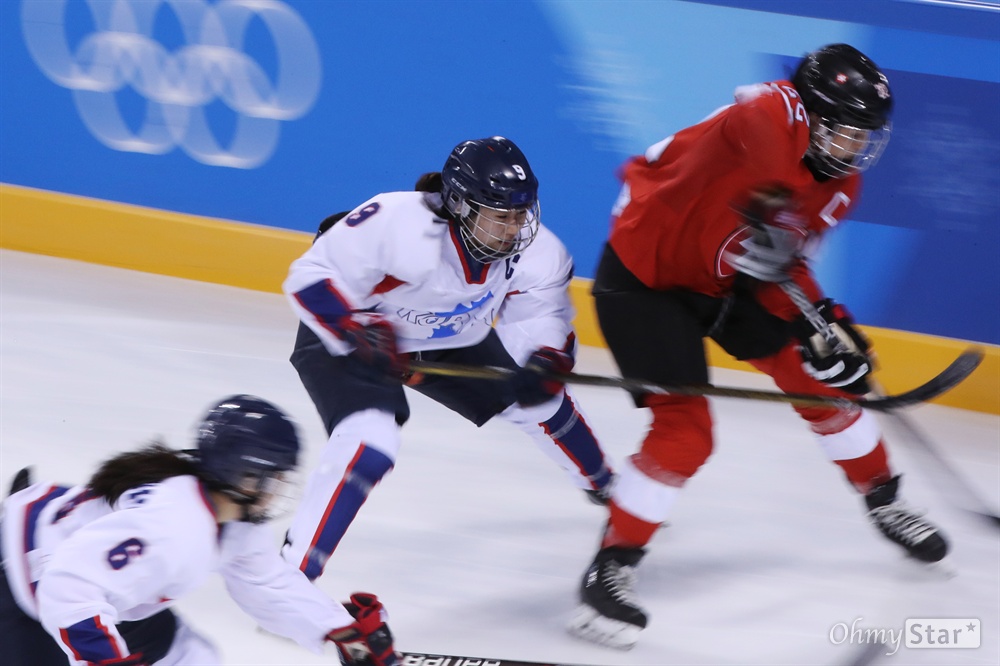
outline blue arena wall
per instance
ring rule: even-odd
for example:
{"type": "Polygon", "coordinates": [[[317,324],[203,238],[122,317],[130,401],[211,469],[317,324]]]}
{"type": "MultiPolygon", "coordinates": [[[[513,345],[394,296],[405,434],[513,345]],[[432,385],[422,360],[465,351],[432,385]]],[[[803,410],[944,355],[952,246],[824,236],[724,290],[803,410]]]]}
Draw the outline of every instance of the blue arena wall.
{"type": "Polygon", "coordinates": [[[562,237],[577,261],[577,275],[591,277],[618,187],[614,171],[624,159],[728,102],[737,85],[785,76],[799,55],[828,42],[848,41],[869,54],[887,71],[898,102],[893,137],[882,163],[872,172],[854,220],[835,231],[817,267],[821,282],[866,325],[995,344],[1000,343],[1000,12],[997,2],[925,2],[913,0],[685,2],[617,0],[455,1],[187,0],[161,1],[5,0],[0,6],[0,183],[307,233],[327,214],[352,207],[380,190],[409,189],[422,172],[439,169],[452,145],[467,138],[504,134],[523,147],[541,181],[544,222],[562,237]]]}

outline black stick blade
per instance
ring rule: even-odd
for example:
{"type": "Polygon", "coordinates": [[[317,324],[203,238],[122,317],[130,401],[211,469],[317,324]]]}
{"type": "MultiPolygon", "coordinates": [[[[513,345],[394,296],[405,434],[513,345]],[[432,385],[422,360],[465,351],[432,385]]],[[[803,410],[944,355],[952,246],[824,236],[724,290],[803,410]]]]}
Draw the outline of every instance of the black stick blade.
{"type": "Polygon", "coordinates": [[[884,411],[913,405],[929,401],[949,391],[966,379],[981,363],[984,357],[984,353],[982,349],[975,347],[970,347],[956,358],[953,362],[940,373],[924,384],[903,393],[870,400],[860,401],[860,405],[873,409],[884,411]]]}

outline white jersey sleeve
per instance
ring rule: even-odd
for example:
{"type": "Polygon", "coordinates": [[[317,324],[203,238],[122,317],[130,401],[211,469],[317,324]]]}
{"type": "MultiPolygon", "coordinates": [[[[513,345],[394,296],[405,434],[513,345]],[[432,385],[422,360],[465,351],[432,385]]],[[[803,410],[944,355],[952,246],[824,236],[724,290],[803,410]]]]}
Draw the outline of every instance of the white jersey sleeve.
{"type": "MultiPolygon", "coordinates": [[[[112,511],[81,526],[53,549],[37,583],[36,594],[39,620],[69,656],[72,663],[86,664],[128,655],[128,649],[115,628],[118,622],[148,617],[166,608],[177,598],[201,584],[217,564],[216,523],[194,477],[175,477],[162,482],[138,487],[125,492],[112,511]]],[[[55,530],[60,520],[73,520],[71,508],[64,516],[56,515],[46,521],[55,530]]]]}
{"type": "Polygon", "coordinates": [[[321,653],[327,633],[351,624],[355,620],[343,606],[331,600],[307,579],[303,573],[285,561],[279,554],[279,548],[270,529],[265,525],[254,525],[247,523],[228,523],[223,530],[223,562],[221,571],[230,594],[237,604],[266,630],[292,639],[307,649],[321,653]]]}
{"type": "Polygon", "coordinates": [[[567,290],[573,275],[573,262],[565,247],[555,234],[545,227],[540,227],[537,237],[528,248],[515,259],[515,269],[509,290],[496,323],[497,332],[507,350],[519,364],[523,364],[532,352],[542,347],[551,347],[575,354],[576,342],[572,322],[575,313],[567,290]]]}
{"type": "Polygon", "coordinates": [[[311,248],[292,264],[283,289],[301,320],[315,332],[329,352],[339,356],[353,351],[340,337],[338,321],[346,315],[374,308],[380,288],[402,284],[421,285],[441,263],[442,238],[448,233],[448,225],[437,218],[425,202],[425,194],[418,192],[396,192],[377,195],[340,220],[317,239],[311,248]]]}

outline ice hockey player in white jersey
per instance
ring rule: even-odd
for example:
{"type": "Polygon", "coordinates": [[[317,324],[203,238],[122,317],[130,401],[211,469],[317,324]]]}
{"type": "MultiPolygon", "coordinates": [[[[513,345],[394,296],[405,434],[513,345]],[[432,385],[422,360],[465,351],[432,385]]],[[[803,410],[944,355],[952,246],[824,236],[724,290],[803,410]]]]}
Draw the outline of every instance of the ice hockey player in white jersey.
{"type": "Polygon", "coordinates": [[[202,585],[211,573],[220,572],[233,599],[264,628],[319,653],[330,640],[346,666],[397,666],[399,662],[380,601],[372,594],[356,593],[346,606],[333,602],[279,556],[267,521],[279,508],[298,458],[299,442],[295,426],[279,408],[259,398],[244,395],[227,398],[211,408],[199,426],[196,450],[176,451],[158,443],[111,458],[83,485],[74,487],[30,482],[28,469],[19,473],[5,502],[0,534],[4,567],[0,568],[0,638],[4,666],[77,666],[212,665],[221,663],[212,644],[170,610],[175,601],[202,585]]]}
{"type": "Polygon", "coordinates": [[[554,234],[539,223],[538,182],[521,150],[510,139],[494,137],[463,142],[453,149],[441,171],[423,175],[413,191],[380,193],[347,213],[327,218],[311,248],[292,264],[284,289],[301,320],[292,360],[330,435],[319,466],[312,472],[282,553],[312,579],[318,577],[369,493],[395,463],[409,409],[402,381],[479,426],[498,415],[519,427],[570,474],[571,480],[598,503],[605,503],[612,472],[578,405],[562,384],[546,375],[572,369],[576,347],[568,289],[573,272],[572,259],[554,234]],[[408,374],[408,362],[412,359],[505,368],[516,372],[510,382],[408,374]]]}

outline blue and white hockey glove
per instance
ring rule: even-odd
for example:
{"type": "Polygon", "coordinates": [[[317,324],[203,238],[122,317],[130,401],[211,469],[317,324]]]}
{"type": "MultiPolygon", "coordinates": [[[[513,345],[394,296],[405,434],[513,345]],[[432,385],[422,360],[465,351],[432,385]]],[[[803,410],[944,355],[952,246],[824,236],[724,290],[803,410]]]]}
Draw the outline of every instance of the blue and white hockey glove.
{"type": "Polygon", "coordinates": [[[523,406],[532,406],[544,403],[563,391],[564,383],[553,377],[553,375],[571,372],[574,365],[574,357],[563,351],[549,347],[544,347],[537,350],[530,356],[525,365],[517,370],[512,381],[512,386],[518,402],[523,406]]]}
{"type": "Polygon", "coordinates": [[[394,648],[392,635],[386,623],[387,615],[382,604],[375,595],[367,593],[354,593],[344,606],[356,620],[349,626],[329,632],[327,638],[336,645],[343,666],[399,666],[401,661],[394,648]]]}

